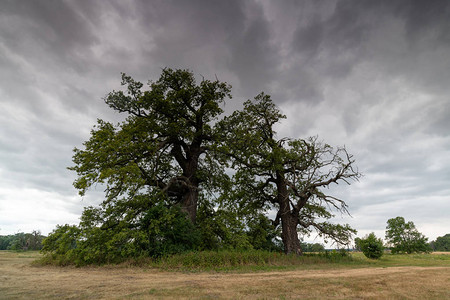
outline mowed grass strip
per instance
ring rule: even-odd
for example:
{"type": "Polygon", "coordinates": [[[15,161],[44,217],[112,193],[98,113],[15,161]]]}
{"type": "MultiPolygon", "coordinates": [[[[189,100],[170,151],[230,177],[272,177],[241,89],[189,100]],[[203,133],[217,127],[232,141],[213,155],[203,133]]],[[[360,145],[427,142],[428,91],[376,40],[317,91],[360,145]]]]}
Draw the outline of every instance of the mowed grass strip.
{"type": "Polygon", "coordinates": [[[310,269],[308,264],[300,265],[290,270],[245,273],[208,271],[209,272],[169,272],[159,269],[146,267],[116,266],[88,267],[77,268],[73,267],[35,266],[30,263],[38,257],[39,253],[17,253],[0,251],[0,299],[134,299],[169,298],[192,299],[204,298],[225,299],[284,299],[299,298],[312,299],[325,298],[346,299],[353,298],[376,299],[450,299],[450,293],[448,286],[450,279],[449,255],[386,255],[385,261],[367,262],[358,254],[354,254],[354,261],[358,261],[358,269],[352,265],[348,267],[343,263],[323,263],[321,269],[310,269]],[[395,266],[401,264],[406,264],[409,260],[413,266],[395,266]],[[431,265],[428,267],[414,265],[426,263],[431,265]]]}

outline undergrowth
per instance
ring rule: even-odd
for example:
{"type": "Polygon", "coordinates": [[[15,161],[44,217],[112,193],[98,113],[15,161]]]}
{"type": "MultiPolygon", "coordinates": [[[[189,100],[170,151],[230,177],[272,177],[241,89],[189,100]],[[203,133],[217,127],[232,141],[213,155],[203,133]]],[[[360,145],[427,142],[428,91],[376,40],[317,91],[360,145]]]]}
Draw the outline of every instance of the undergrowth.
{"type": "Polygon", "coordinates": [[[241,251],[230,251],[225,250],[221,251],[211,251],[191,252],[164,257],[152,262],[151,266],[167,270],[199,271],[218,270],[216,271],[236,270],[240,269],[247,270],[259,270],[287,268],[303,265],[306,266],[346,262],[351,262],[352,258],[345,252],[340,252],[334,251],[315,254],[305,254],[301,256],[293,255],[287,255],[283,253],[257,250],[241,251]]]}
{"type": "MultiPolygon", "coordinates": [[[[195,251],[172,255],[165,256],[155,259],[156,258],[144,257],[125,260],[115,265],[125,267],[132,266],[149,267],[167,270],[196,271],[208,271],[215,270],[219,271],[236,270],[257,270],[280,269],[290,268],[298,266],[313,266],[337,263],[350,263],[354,262],[351,256],[345,251],[331,251],[312,254],[313,253],[306,253],[302,256],[292,255],[287,255],[283,253],[258,250],[247,250],[243,251],[233,250],[222,250],[220,251],[195,251]]],[[[65,256],[51,255],[46,254],[34,263],[38,265],[45,265],[68,266],[68,265],[83,266],[75,261],[70,261],[65,256]]]]}

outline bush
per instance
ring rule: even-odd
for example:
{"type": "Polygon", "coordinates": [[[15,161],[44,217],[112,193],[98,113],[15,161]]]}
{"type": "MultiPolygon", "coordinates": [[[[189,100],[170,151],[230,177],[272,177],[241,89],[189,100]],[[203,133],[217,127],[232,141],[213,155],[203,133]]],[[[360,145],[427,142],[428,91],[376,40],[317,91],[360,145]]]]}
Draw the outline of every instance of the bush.
{"type": "Polygon", "coordinates": [[[156,205],[147,211],[141,222],[141,229],[146,233],[144,238],[145,244],[144,248],[148,249],[148,254],[152,257],[157,257],[189,251],[198,249],[200,245],[201,241],[200,233],[186,216],[184,212],[182,212],[178,206],[175,206],[168,208],[162,205],[156,205]]]}
{"type": "Polygon", "coordinates": [[[154,258],[198,249],[200,242],[200,236],[195,227],[178,207],[168,208],[162,205],[156,205],[142,214],[141,222],[131,227],[127,222],[119,221],[107,226],[99,226],[94,222],[98,214],[98,210],[87,208],[83,214],[82,221],[79,226],[66,225],[57,227],[43,242],[43,247],[42,251],[45,255],[42,262],[46,264],[55,264],[62,265],[73,264],[78,265],[120,263],[127,260],[148,257],[154,258]]]}
{"type": "Polygon", "coordinates": [[[375,259],[379,259],[383,254],[384,248],[382,240],[376,237],[374,233],[373,232],[369,234],[369,235],[358,241],[359,246],[364,255],[368,258],[375,259]]]}
{"type": "Polygon", "coordinates": [[[304,253],[311,252],[324,252],[325,250],[325,246],[319,243],[313,243],[315,244],[307,243],[303,243],[302,241],[301,246],[304,253]]]}

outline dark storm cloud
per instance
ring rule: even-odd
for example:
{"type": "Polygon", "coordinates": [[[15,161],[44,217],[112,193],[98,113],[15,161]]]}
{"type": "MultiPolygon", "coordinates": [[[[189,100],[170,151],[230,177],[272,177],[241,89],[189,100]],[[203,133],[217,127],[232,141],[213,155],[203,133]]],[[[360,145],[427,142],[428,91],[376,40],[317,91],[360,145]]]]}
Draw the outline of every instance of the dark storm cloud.
{"type": "Polygon", "coordinates": [[[46,58],[48,64],[51,62],[56,66],[62,66],[74,68],[76,71],[81,72],[85,71],[82,64],[76,63],[83,51],[90,45],[98,41],[92,31],[90,20],[83,15],[81,10],[75,10],[69,1],[7,1],[2,3],[1,17],[3,18],[1,33],[5,43],[7,43],[11,49],[17,51],[32,60],[38,60],[46,58]],[[51,57],[43,57],[41,53],[34,53],[35,46],[39,47],[43,50],[51,53],[51,57]],[[20,31],[20,35],[16,34],[20,31]]]}
{"type": "Polygon", "coordinates": [[[392,5],[396,5],[395,9],[393,10],[394,14],[404,18],[406,22],[406,31],[407,35],[413,43],[418,38],[425,34],[431,33],[439,40],[444,43],[450,43],[450,37],[449,33],[450,27],[450,23],[448,18],[450,14],[450,3],[445,0],[415,1],[408,1],[397,1],[396,3],[392,3],[392,1],[385,1],[385,7],[392,5]]]}
{"type": "Polygon", "coordinates": [[[247,97],[256,95],[265,85],[273,79],[277,61],[276,49],[271,44],[271,34],[267,20],[265,20],[261,5],[249,1],[245,2],[239,1],[164,1],[153,4],[145,2],[138,2],[138,10],[137,17],[141,28],[152,32],[151,48],[142,50],[144,59],[148,57],[158,62],[159,66],[186,67],[207,76],[215,74],[221,78],[224,69],[238,78],[234,82],[243,94],[247,97]],[[246,91],[250,91],[247,96],[246,91]]]}
{"type": "MultiPolygon", "coordinates": [[[[450,90],[450,14],[448,1],[346,1],[200,1],[118,1],[2,1],[0,13],[0,108],[3,113],[0,119],[0,197],[28,201],[20,194],[66,201],[69,212],[79,214],[81,205],[71,184],[75,175],[64,169],[71,164],[72,147],[82,147],[96,118],[118,121],[124,117],[112,111],[101,100],[110,90],[120,88],[120,72],[125,72],[141,81],[156,80],[164,67],[187,68],[208,79],[218,78],[233,85],[233,101],[230,109],[239,106],[240,100],[253,97],[261,91],[271,94],[289,118],[278,130],[282,136],[301,137],[318,134],[321,139],[333,145],[346,145],[355,156],[362,172],[366,175],[361,182],[348,189],[337,190],[349,203],[356,218],[366,229],[385,222],[385,214],[405,210],[412,218],[416,212],[402,208],[405,202],[416,208],[428,197],[436,200],[437,210],[443,211],[450,172],[449,150],[450,90]],[[371,210],[383,216],[370,216],[371,210]]],[[[101,191],[93,191],[90,203],[101,200],[101,191]]]]}
{"type": "Polygon", "coordinates": [[[280,61],[278,56],[277,49],[272,43],[270,25],[264,17],[263,8],[256,5],[250,5],[246,8],[248,15],[244,25],[236,35],[230,39],[230,46],[231,57],[228,66],[233,73],[237,74],[243,94],[247,97],[255,96],[256,94],[265,89],[277,75],[277,67],[280,61]]]}
{"type": "Polygon", "coordinates": [[[385,69],[391,76],[405,76],[428,89],[435,88],[447,89],[448,85],[444,76],[449,66],[446,61],[442,66],[435,62],[443,62],[443,58],[432,58],[440,55],[436,50],[440,48],[446,52],[449,38],[449,2],[442,1],[318,1],[316,5],[306,1],[299,4],[267,2],[266,14],[273,16],[275,26],[279,27],[278,34],[284,32],[289,63],[280,73],[280,77],[285,84],[275,100],[282,101],[295,98],[295,100],[317,102],[323,100],[323,80],[341,80],[347,78],[359,64],[370,61],[385,69]],[[395,36],[385,44],[386,37],[396,30],[400,31],[395,36]],[[419,61],[425,61],[425,65],[420,65],[419,61]]]}
{"type": "MultiPolygon", "coordinates": [[[[94,66],[89,60],[91,53],[91,47],[99,41],[95,34],[91,20],[85,15],[83,10],[74,8],[74,2],[66,1],[7,1],[2,3],[2,8],[0,12],[0,39],[5,48],[1,49],[1,60],[2,66],[7,68],[2,74],[4,91],[7,95],[1,100],[20,103],[21,107],[29,106],[29,113],[39,116],[49,115],[50,105],[46,99],[48,95],[54,95],[59,102],[69,107],[73,106],[79,110],[83,98],[76,99],[77,93],[71,94],[69,98],[66,93],[71,76],[89,76],[88,71],[94,66]],[[44,91],[47,95],[43,96],[39,91],[44,91]]],[[[85,105],[84,111],[88,110],[85,105]]]]}

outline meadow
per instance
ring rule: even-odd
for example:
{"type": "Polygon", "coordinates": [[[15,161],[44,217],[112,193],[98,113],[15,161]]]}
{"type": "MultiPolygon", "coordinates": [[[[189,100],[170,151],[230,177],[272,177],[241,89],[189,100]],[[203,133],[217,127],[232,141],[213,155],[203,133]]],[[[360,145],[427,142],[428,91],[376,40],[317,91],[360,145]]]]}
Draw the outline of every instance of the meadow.
{"type": "Polygon", "coordinates": [[[42,265],[34,262],[42,256],[37,252],[18,252],[0,251],[0,299],[159,299],[168,298],[191,299],[326,299],[450,299],[450,254],[444,253],[401,255],[385,255],[379,260],[368,260],[360,253],[351,253],[351,259],[325,259],[313,256],[298,259],[282,257],[263,262],[264,256],[259,263],[245,258],[235,258],[229,259],[230,255],[225,255],[212,265],[207,263],[199,267],[198,263],[209,259],[211,255],[207,254],[196,262],[196,256],[192,254],[181,256],[137,266],[133,263],[110,266],[83,267],[42,265]],[[220,264],[220,268],[212,267],[220,264]]]}

